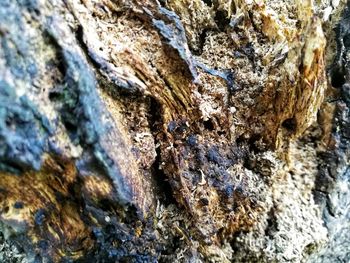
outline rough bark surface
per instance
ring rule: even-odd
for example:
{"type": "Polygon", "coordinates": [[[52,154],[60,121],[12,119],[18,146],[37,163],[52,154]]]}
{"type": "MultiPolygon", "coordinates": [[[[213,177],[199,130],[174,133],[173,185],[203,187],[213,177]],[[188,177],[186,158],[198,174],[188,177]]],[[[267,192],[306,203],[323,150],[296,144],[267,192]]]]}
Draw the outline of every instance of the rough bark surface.
{"type": "Polygon", "coordinates": [[[350,5],[344,0],[303,1],[299,0],[170,0],[166,1],[108,0],[0,0],[0,232],[0,261],[16,262],[347,262],[350,258],[350,171],[349,167],[350,135],[350,65],[350,5]]]}

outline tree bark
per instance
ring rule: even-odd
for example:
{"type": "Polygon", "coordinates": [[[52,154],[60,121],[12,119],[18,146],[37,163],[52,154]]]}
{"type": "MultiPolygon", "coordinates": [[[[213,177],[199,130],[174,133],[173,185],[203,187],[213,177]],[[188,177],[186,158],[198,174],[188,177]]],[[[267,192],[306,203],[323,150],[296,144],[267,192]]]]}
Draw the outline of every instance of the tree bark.
{"type": "Polygon", "coordinates": [[[350,260],[348,221],[350,217],[349,150],[349,97],[350,79],[348,63],[349,35],[349,6],[345,1],[259,0],[203,1],[71,0],[1,0],[0,6],[0,229],[9,244],[22,248],[26,258],[17,260],[40,262],[337,262],[350,260]]]}

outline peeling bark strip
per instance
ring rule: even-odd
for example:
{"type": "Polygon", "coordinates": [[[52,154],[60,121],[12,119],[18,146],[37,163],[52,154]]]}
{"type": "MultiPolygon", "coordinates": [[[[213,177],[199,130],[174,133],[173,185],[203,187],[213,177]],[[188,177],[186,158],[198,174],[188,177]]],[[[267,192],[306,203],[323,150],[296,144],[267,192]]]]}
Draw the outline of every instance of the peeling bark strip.
{"type": "MultiPolygon", "coordinates": [[[[348,12],[346,1],[276,1],[272,0],[234,1],[170,0],[166,1],[56,0],[1,0],[0,8],[0,230],[9,241],[22,248],[30,261],[39,262],[255,262],[299,262],[307,260],[314,262],[334,261],[330,253],[341,241],[346,244],[350,238],[337,232],[339,214],[344,221],[349,218],[347,205],[349,193],[347,131],[349,124],[348,12]],[[345,9],[334,36],[333,30],[342,14],[345,9]]],[[[349,260],[349,253],[337,252],[338,260],[349,260]]]]}

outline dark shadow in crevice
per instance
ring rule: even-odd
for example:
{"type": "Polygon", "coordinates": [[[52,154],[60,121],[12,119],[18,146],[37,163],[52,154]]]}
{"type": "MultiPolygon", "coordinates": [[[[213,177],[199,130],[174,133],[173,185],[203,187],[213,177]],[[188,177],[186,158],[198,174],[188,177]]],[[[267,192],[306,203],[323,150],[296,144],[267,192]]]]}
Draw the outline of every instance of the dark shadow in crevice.
{"type": "Polygon", "coordinates": [[[203,122],[203,125],[206,130],[210,131],[214,131],[215,129],[215,127],[213,121],[209,119],[209,120],[203,122]]]}
{"type": "Polygon", "coordinates": [[[203,0],[203,1],[207,6],[212,7],[213,5],[213,1],[211,0],[203,0]]]}
{"type": "MultiPolygon", "coordinates": [[[[158,147],[156,150],[156,158],[151,168],[152,180],[155,186],[155,193],[157,197],[164,205],[168,205],[172,203],[177,203],[172,193],[173,193],[172,189],[167,177],[162,169],[160,169],[162,161],[160,148],[158,147]]],[[[148,120],[150,124],[150,129],[157,145],[158,140],[158,136],[160,136],[159,132],[162,128],[162,124],[161,107],[158,102],[154,99],[150,98],[149,118],[148,120]]]]}
{"type": "Polygon", "coordinates": [[[269,237],[273,238],[274,234],[274,233],[278,231],[278,227],[277,218],[275,212],[275,207],[271,207],[268,213],[267,225],[265,231],[265,236],[269,236],[269,237]]]}
{"type": "Polygon", "coordinates": [[[191,46],[189,46],[191,51],[193,55],[199,56],[202,55],[204,46],[209,29],[203,29],[199,35],[198,38],[198,46],[195,50],[195,48],[191,48],[191,46]]]}
{"type": "Polygon", "coordinates": [[[332,69],[330,74],[331,76],[331,85],[335,88],[340,88],[344,85],[346,80],[345,77],[345,73],[343,69],[339,67],[336,67],[332,69]]]}
{"type": "Polygon", "coordinates": [[[282,127],[287,130],[287,131],[291,133],[295,131],[297,127],[296,119],[293,117],[294,118],[289,118],[283,121],[282,123],[282,127]]]}
{"type": "Polygon", "coordinates": [[[215,15],[214,19],[218,27],[221,31],[223,31],[225,30],[228,25],[229,27],[230,21],[230,17],[229,19],[227,11],[223,10],[217,10],[215,15]]]}
{"type": "Polygon", "coordinates": [[[159,0],[160,6],[164,8],[166,8],[166,0],[159,0]]]}

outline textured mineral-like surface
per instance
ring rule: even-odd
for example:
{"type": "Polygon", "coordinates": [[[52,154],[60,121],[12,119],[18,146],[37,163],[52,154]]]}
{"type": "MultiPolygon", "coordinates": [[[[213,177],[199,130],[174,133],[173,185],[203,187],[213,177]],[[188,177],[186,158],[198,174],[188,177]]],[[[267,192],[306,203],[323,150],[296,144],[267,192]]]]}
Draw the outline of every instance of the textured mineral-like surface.
{"type": "Polygon", "coordinates": [[[350,258],[350,115],[350,5],[344,0],[158,0],[46,0],[0,0],[0,262],[348,262],[350,258]]]}

